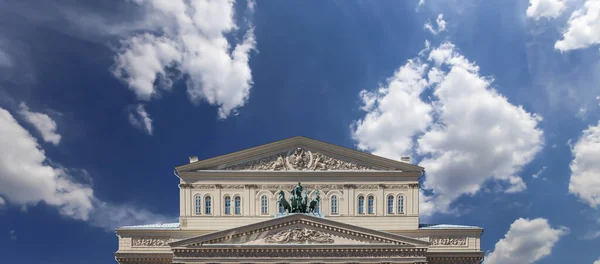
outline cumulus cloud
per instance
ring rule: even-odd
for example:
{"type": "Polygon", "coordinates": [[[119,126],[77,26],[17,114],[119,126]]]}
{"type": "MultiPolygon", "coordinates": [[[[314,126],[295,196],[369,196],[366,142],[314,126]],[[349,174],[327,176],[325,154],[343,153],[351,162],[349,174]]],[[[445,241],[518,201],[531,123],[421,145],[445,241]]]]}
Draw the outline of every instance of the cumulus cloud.
{"type": "Polygon", "coordinates": [[[560,238],[568,233],[567,227],[560,227],[555,229],[551,227],[546,219],[542,218],[537,218],[532,220],[520,218],[512,223],[504,238],[499,240],[496,244],[494,251],[487,255],[484,262],[486,264],[494,264],[517,263],[528,264],[533,263],[551,254],[553,248],[560,238]]]}
{"type": "Polygon", "coordinates": [[[592,264],[600,264],[600,257],[598,260],[594,261],[594,263],[592,264]]]}
{"type": "Polygon", "coordinates": [[[152,123],[153,121],[150,117],[150,116],[146,111],[144,105],[140,104],[138,104],[134,109],[130,109],[129,116],[129,120],[132,125],[146,132],[150,135],[152,135],[153,129],[152,123]]]}
{"type": "Polygon", "coordinates": [[[491,87],[492,80],[479,75],[479,67],[458,53],[452,43],[447,42],[430,51],[427,59],[432,65],[424,64],[419,57],[409,61],[397,71],[387,84],[374,92],[361,92],[365,117],[357,121],[353,127],[353,135],[359,149],[395,159],[412,153],[424,157],[419,164],[427,169],[423,187],[433,195],[421,195],[421,214],[425,215],[435,212],[449,212],[450,204],[460,196],[476,194],[487,180],[495,180],[502,184],[503,190],[508,193],[526,190],[526,184],[517,174],[542,149],[543,133],[538,127],[541,117],[527,112],[522,107],[513,105],[503,96],[491,87]],[[427,102],[422,101],[423,92],[430,87],[434,96],[427,102]]]}
{"type": "Polygon", "coordinates": [[[108,229],[123,224],[144,223],[167,220],[171,218],[151,213],[138,207],[125,205],[113,205],[102,201],[96,198],[91,185],[78,182],[69,172],[73,171],[51,163],[47,158],[44,151],[33,136],[19,124],[9,112],[0,107],[0,150],[0,195],[11,205],[27,207],[42,203],[57,208],[61,215],[78,220],[87,221],[94,225],[108,229]]]}
{"type": "Polygon", "coordinates": [[[586,0],[583,6],[572,13],[569,20],[567,28],[563,33],[562,39],[555,43],[555,48],[563,52],[566,51],[585,48],[600,43],[600,0],[586,0]]]}
{"type": "Polygon", "coordinates": [[[425,29],[429,30],[432,34],[436,35],[446,30],[446,22],[447,21],[443,20],[443,14],[440,13],[436,20],[437,28],[436,30],[429,20],[424,26],[425,29]]]}
{"type": "Polygon", "coordinates": [[[555,18],[561,15],[563,11],[564,11],[566,7],[565,0],[529,0],[529,6],[526,11],[526,15],[531,18],[538,20],[543,17],[550,18],[555,18]]]}
{"type": "Polygon", "coordinates": [[[41,134],[45,142],[49,142],[55,145],[59,144],[61,139],[61,135],[56,132],[57,126],[56,122],[52,118],[46,114],[37,112],[33,112],[29,110],[28,106],[23,102],[19,106],[20,110],[19,112],[22,117],[29,123],[34,126],[37,131],[41,134]]]}
{"type": "Polygon", "coordinates": [[[424,131],[432,119],[430,114],[432,107],[420,99],[420,95],[427,86],[427,81],[423,79],[427,66],[418,60],[410,60],[396,71],[393,77],[389,78],[386,84],[377,90],[372,92],[364,90],[359,93],[363,104],[362,108],[366,113],[365,117],[353,124],[353,137],[358,143],[358,148],[379,155],[395,159],[412,154],[412,135],[424,131]]]}
{"type": "MultiPolygon", "coordinates": [[[[149,100],[158,93],[158,89],[170,89],[175,77],[170,72],[177,72],[186,77],[187,92],[192,102],[206,101],[210,104],[219,106],[218,114],[219,118],[226,118],[247,102],[253,82],[249,62],[250,52],[255,49],[256,43],[252,27],[248,29],[241,41],[230,40],[225,36],[239,29],[235,22],[233,1],[224,0],[216,1],[199,0],[195,1],[176,0],[172,1],[150,0],[135,0],[139,5],[146,9],[149,23],[147,32],[131,36],[122,42],[123,46],[115,59],[114,75],[126,82],[140,100],[149,100]]],[[[250,10],[254,2],[250,1],[250,10]]]]}
{"type": "Polygon", "coordinates": [[[598,162],[600,159],[600,122],[595,126],[590,126],[583,131],[582,135],[574,144],[571,149],[574,158],[570,165],[571,173],[569,185],[569,192],[577,196],[591,207],[596,208],[600,205],[600,163],[598,162]]]}
{"type": "Polygon", "coordinates": [[[93,192],[90,187],[76,182],[62,170],[49,166],[46,162],[45,153],[28,131],[21,127],[9,112],[0,108],[0,149],[4,150],[0,152],[0,193],[11,203],[22,205],[32,205],[42,202],[58,208],[61,214],[77,219],[87,220],[92,207],[93,192]]]}

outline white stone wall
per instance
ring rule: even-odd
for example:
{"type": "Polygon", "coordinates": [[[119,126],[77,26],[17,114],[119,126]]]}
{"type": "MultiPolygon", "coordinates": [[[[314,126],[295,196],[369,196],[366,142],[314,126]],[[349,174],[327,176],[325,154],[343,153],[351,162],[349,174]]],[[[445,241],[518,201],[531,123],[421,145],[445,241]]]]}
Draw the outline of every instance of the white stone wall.
{"type": "MultiPolygon", "coordinates": [[[[382,186],[396,186],[401,185],[405,188],[387,189],[375,183],[363,184],[355,184],[358,188],[344,188],[318,191],[321,199],[320,211],[325,217],[338,221],[361,226],[378,230],[389,230],[418,229],[418,188],[406,188],[410,184],[418,184],[412,181],[382,183],[382,186]],[[338,198],[338,214],[331,214],[331,198],[334,194],[338,198]],[[404,213],[397,213],[397,207],[398,195],[404,195],[404,213]],[[390,195],[394,197],[393,214],[388,214],[387,207],[387,199],[390,195]],[[374,196],[374,214],[368,214],[368,196],[374,196]],[[361,195],[365,197],[364,208],[364,213],[360,214],[358,208],[358,200],[361,195]],[[359,188],[367,185],[369,188],[359,188]]],[[[279,210],[277,203],[278,191],[272,190],[249,188],[224,189],[214,188],[195,188],[181,188],[180,216],[183,229],[204,230],[216,231],[272,219],[279,210]],[[268,200],[268,214],[261,213],[261,198],[264,194],[268,200]],[[241,214],[235,215],[235,196],[241,197],[241,214]],[[225,196],[231,196],[230,215],[225,214],[225,196]],[[195,198],[198,194],[201,198],[201,213],[196,215],[195,198]],[[206,214],[205,198],[211,196],[211,214],[206,214]]],[[[307,182],[306,185],[317,184],[325,185],[329,184],[340,185],[339,183],[323,182],[307,182]]],[[[208,186],[210,185],[199,181],[196,186],[208,186]]],[[[236,186],[250,185],[253,183],[237,183],[236,186]]],[[[289,190],[284,190],[288,201],[290,196],[289,190]]]]}

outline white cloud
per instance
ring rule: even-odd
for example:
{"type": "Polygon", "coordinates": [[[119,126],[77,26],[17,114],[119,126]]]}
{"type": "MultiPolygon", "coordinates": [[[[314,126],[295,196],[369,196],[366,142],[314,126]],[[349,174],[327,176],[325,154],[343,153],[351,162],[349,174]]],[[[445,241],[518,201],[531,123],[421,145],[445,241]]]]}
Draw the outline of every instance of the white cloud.
{"type": "Polygon", "coordinates": [[[532,220],[520,218],[511,224],[510,228],[505,237],[496,243],[494,251],[486,256],[484,264],[504,264],[515,263],[528,264],[533,263],[551,254],[553,248],[560,238],[568,233],[568,229],[564,227],[560,227],[555,229],[551,227],[546,219],[542,218],[537,218],[532,220]]]}
{"type": "Polygon", "coordinates": [[[436,35],[446,30],[446,22],[447,21],[443,20],[443,14],[440,13],[436,19],[437,29],[434,28],[432,24],[428,21],[424,26],[425,29],[429,30],[432,34],[436,35]]]}
{"type": "Polygon", "coordinates": [[[600,122],[595,126],[590,126],[584,130],[582,135],[572,147],[571,150],[574,158],[570,165],[571,173],[569,185],[569,192],[577,196],[585,203],[596,209],[600,204],[600,163],[597,161],[600,160],[600,122]]]}
{"type": "Polygon", "coordinates": [[[28,106],[23,102],[19,105],[20,109],[19,113],[25,118],[25,120],[29,123],[35,127],[37,131],[41,134],[45,142],[49,142],[55,145],[59,144],[62,136],[56,133],[57,125],[55,121],[51,117],[46,114],[37,112],[33,112],[29,110],[28,106]]]}
{"type": "Polygon", "coordinates": [[[0,152],[0,194],[13,204],[24,205],[32,205],[42,202],[58,208],[61,214],[77,219],[86,220],[92,208],[92,202],[93,190],[88,186],[77,183],[61,169],[54,168],[46,164],[46,157],[44,152],[33,137],[22,127],[18,123],[8,111],[0,108],[0,149],[4,150],[0,152]]]}
{"type": "Polygon", "coordinates": [[[136,206],[126,205],[115,205],[104,202],[96,198],[90,185],[79,183],[68,173],[74,171],[52,164],[47,158],[44,151],[27,130],[20,126],[10,113],[0,107],[0,150],[0,195],[12,205],[27,207],[43,203],[57,208],[62,215],[78,220],[87,221],[91,224],[108,230],[120,225],[159,222],[173,219],[171,218],[151,213],[136,206]]]}
{"type": "Polygon", "coordinates": [[[598,260],[594,261],[594,263],[592,264],[600,264],[600,257],[598,260]]]}
{"type": "Polygon", "coordinates": [[[152,135],[153,129],[152,123],[153,121],[150,117],[148,113],[146,111],[144,105],[140,104],[139,104],[134,108],[136,109],[131,109],[129,113],[129,120],[132,125],[146,132],[150,135],[152,135]]]}
{"type": "MultiPolygon", "coordinates": [[[[230,43],[225,35],[236,31],[238,27],[235,22],[233,0],[209,1],[201,0],[193,1],[175,0],[171,1],[151,0],[135,0],[147,10],[148,22],[148,32],[130,37],[123,42],[123,48],[116,57],[114,73],[116,77],[123,79],[141,100],[149,100],[157,94],[158,86],[164,89],[170,89],[174,78],[169,75],[167,68],[174,68],[187,78],[187,93],[194,104],[204,100],[210,104],[219,106],[218,116],[225,119],[246,103],[253,82],[249,62],[249,55],[256,45],[252,27],[246,31],[244,39],[235,43],[230,43]]],[[[254,5],[250,4],[248,8],[252,9],[254,5]]]]}
{"type": "Polygon", "coordinates": [[[598,238],[600,238],[600,231],[598,231],[588,230],[587,232],[582,238],[586,240],[592,240],[598,238]]]}
{"type": "Polygon", "coordinates": [[[567,29],[563,33],[563,38],[555,43],[555,48],[561,51],[565,51],[586,48],[592,45],[600,43],[600,0],[586,0],[583,7],[573,12],[569,20],[567,29]]]}
{"type": "Polygon", "coordinates": [[[4,207],[2,206],[6,205],[6,202],[4,198],[0,197],[0,207],[4,207]]]}
{"type": "Polygon", "coordinates": [[[112,204],[96,200],[94,204],[95,206],[94,210],[91,212],[90,223],[95,226],[100,227],[109,232],[114,232],[115,228],[128,225],[146,224],[153,223],[157,223],[178,222],[178,217],[171,217],[159,214],[153,213],[138,206],[133,204],[124,204],[120,205],[112,204]]]}
{"type": "Polygon", "coordinates": [[[561,15],[563,11],[564,11],[566,7],[565,0],[529,0],[529,6],[526,11],[527,17],[533,18],[537,20],[543,17],[550,18],[555,18],[561,15]]]}
{"type": "Polygon", "coordinates": [[[427,82],[424,78],[427,66],[418,60],[409,60],[406,64],[398,69],[385,85],[381,87],[375,92],[361,91],[360,95],[363,105],[361,109],[366,112],[366,116],[352,125],[353,137],[358,143],[357,147],[362,150],[369,151],[375,154],[395,159],[410,155],[412,151],[412,136],[417,133],[423,132],[432,119],[430,114],[432,107],[421,100],[420,95],[427,86],[427,82]]]}
{"type": "Polygon", "coordinates": [[[375,92],[360,92],[366,114],[352,129],[359,149],[395,159],[415,152],[425,158],[418,164],[426,168],[426,175],[423,188],[432,191],[433,196],[422,196],[421,215],[436,212],[449,212],[450,204],[463,194],[476,194],[487,180],[498,180],[505,184],[504,191],[510,193],[527,189],[524,181],[517,174],[541,149],[543,142],[543,133],[538,127],[541,117],[527,112],[521,107],[513,105],[491,87],[491,80],[479,75],[479,68],[457,52],[453,44],[445,43],[429,52],[428,60],[433,62],[433,67],[423,63],[418,59],[411,60],[399,69],[386,86],[375,92]],[[432,87],[434,99],[427,103],[420,100],[426,87],[432,87]],[[418,142],[415,148],[414,139],[418,142]]]}
{"type": "Polygon", "coordinates": [[[545,171],[546,167],[547,166],[543,166],[540,170],[532,175],[532,178],[536,179],[545,171]]]}

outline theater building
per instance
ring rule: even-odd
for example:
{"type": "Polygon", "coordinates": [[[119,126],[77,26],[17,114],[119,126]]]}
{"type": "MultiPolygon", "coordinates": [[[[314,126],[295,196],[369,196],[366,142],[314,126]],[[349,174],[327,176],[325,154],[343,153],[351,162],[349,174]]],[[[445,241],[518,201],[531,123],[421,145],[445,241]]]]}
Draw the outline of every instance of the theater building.
{"type": "Polygon", "coordinates": [[[424,168],[410,164],[407,160],[397,161],[303,137],[295,137],[204,160],[190,157],[190,163],[175,168],[180,190],[180,211],[179,222],[136,226],[125,226],[117,229],[118,247],[115,257],[119,263],[374,263],[420,263],[476,264],[482,262],[483,254],[480,248],[480,237],[484,230],[476,226],[441,224],[422,224],[419,220],[419,179],[423,174],[424,168]]]}

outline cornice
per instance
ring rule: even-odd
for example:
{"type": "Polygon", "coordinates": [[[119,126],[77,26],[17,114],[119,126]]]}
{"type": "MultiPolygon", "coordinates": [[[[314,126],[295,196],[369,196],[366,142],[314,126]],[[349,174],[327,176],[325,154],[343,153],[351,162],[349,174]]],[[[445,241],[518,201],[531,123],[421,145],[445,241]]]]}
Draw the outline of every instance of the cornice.
{"type": "Polygon", "coordinates": [[[266,179],[281,178],[311,178],[320,179],[324,177],[333,177],[338,178],[342,181],[349,179],[356,179],[362,181],[366,181],[374,177],[394,177],[397,181],[399,177],[417,181],[421,175],[420,172],[394,171],[377,170],[363,171],[244,171],[222,170],[203,170],[199,171],[191,171],[179,172],[179,176],[183,179],[203,179],[207,177],[211,177],[220,178],[224,177],[237,178],[241,180],[252,178],[262,178],[266,179]]]}
{"type": "Polygon", "coordinates": [[[205,259],[215,258],[222,259],[261,259],[265,258],[276,259],[306,259],[325,258],[343,259],[366,258],[377,258],[381,259],[396,258],[426,258],[427,248],[366,248],[335,248],[331,249],[315,248],[304,248],[256,249],[232,248],[210,249],[173,249],[174,259],[200,258],[205,259]]]}

